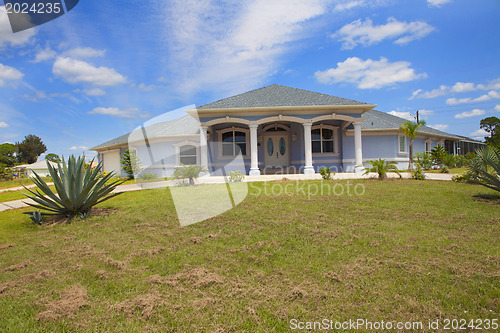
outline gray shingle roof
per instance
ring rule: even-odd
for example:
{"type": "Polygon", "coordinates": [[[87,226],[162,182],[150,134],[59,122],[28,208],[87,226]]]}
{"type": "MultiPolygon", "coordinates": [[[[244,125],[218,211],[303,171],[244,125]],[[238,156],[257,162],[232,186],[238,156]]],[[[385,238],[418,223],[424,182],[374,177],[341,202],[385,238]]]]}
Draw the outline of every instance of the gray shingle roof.
{"type": "MultiPolygon", "coordinates": [[[[192,117],[188,115],[172,120],[158,123],[146,127],[145,129],[149,138],[170,136],[187,135],[194,135],[199,133],[199,122],[192,117]]],[[[94,147],[90,150],[96,150],[112,146],[119,145],[127,144],[130,133],[126,134],[114,139],[94,147]]]]}
{"type": "MultiPolygon", "coordinates": [[[[375,110],[369,110],[363,114],[364,120],[362,123],[362,129],[399,129],[406,119],[401,118],[390,114],[375,110]]],[[[427,126],[421,126],[418,130],[418,132],[425,134],[440,136],[444,136],[449,138],[459,140],[461,137],[454,135],[441,131],[435,129],[427,126]]]]}
{"type": "Polygon", "coordinates": [[[368,105],[366,103],[325,94],[275,84],[268,86],[206,104],[199,107],[197,109],[232,108],[270,107],[283,106],[303,106],[326,105],[368,105]]]}

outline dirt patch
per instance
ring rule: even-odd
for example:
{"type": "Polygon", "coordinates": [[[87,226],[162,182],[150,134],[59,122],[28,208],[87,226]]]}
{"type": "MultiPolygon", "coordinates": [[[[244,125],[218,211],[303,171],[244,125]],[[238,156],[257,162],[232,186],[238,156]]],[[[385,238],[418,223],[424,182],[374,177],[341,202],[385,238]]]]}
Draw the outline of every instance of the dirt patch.
{"type": "Polygon", "coordinates": [[[203,239],[202,237],[192,237],[191,239],[191,243],[192,241],[195,245],[196,244],[202,243],[203,239]]]}
{"type": "Polygon", "coordinates": [[[27,267],[30,263],[29,259],[28,261],[21,262],[21,263],[9,266],[5,268],[4,267],[4,271],[14,271],[27,267]]]}
{"type": "Polygon", "coordinates": [[[63,292],[59,300],[54,302],[47,302],[46,305],[47,310],[42,312],[37,315],[36,320],[46,320],[48,321],[57,319],[63,317],[70,317],[74,316],[77,311],[84,306],[88,305],[87,300],[88,294],[86,289],[79,285],[75,285],[63,292]]]}
{"type": "Polygon", "coordinates": [[[288,295],[287,295],[290,300],[294,301],[294,300],[303,298],[307,296],[307,292],[301,289],[296,287],[297,288],[293,288],[288,295]]]}
{"type": "Polygon", "coordinates": [[[103,260],[104,262],[105,263],[111,266],[119,269],[123,269],[125,267],[125,263],[124,262],[115,260],[111,258],[108,257],[103,260]]]}
{"type": "Polygon", "coordinates": [[[336,273],[332,271],[329,271],[324,274],[325,278],[326,278],[335,282],[341,282],[341,280],[339,276],[336,273]]]}
{"type": "Polygon", "coordinates": [[[219,284],[224,282],[223,278],[215,273],[210,272],[203,268],[192,268],[194,269],[189,269],[185,272],[179,273],[170,278],[166,279],[166,283],[172,285],[176,285],[180,282],[187,283],[197,288],[209,287],[215,284],[219,284]]]}
{"type": "Polygon", "coordinates": [[[166,304],[161,298],[159,291],[155,291],[151,293],[144,296],[139,296],[133,299],[128,299],[114,305],[113,308],[121,312],[125,313],[128,317],[132,317],[136,313],[140,313],[143,318],[148,319],[154,314],[157,307],[166,304]]]}
{"type": "Polygon", "coordinates": [[[8,249],[9,248],[14,247],[14,245],[10,244],[4,244],[0,245],[0,250],[8,249]]]}

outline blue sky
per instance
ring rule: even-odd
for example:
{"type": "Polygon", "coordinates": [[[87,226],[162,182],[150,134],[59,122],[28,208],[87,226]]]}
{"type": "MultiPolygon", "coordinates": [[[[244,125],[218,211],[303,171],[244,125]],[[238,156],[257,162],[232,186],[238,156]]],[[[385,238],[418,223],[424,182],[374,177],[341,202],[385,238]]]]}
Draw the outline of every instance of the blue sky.
{"type": "Polygon", "coordinates": [[[378,110],[411,119],[419,109],[429,125],[451,133],[480,138],[479,121],[486,116],[500,116],[500,0],[469,1],[465,0],[287,0],[219,1],[203,0],[149,1],[106,1],[82,0],[71,12],[39,27],[15,34],[11,33],[4,7],[0,6],[0,142],[17,142],[29,133],[40,136],[51,152],[66,156],[84,151],[90,156],[89,148],[124,134],[150,118],[190,104],[200,105],[239,93],[276,83],[376,104],[378,110]]]}

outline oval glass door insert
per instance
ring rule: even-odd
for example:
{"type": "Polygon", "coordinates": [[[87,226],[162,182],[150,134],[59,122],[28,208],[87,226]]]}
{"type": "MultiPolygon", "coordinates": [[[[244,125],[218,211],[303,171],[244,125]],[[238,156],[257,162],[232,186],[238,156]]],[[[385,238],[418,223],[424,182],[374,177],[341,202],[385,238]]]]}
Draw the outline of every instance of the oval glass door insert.
{"type": "Polygon", "coordinates": [[[274,150],[274,144],[272,138],[269,138],[267,144],[267,148],[269,156],[271,156],[273,154],[274,150]]]}
{"type": "Polygon", "coordinates": [[[279,145],[279,150],[281,155],[284,155],[286,151],[286,144],[284,138],[282,138],[284,137],[280,138],[279,145]]]}

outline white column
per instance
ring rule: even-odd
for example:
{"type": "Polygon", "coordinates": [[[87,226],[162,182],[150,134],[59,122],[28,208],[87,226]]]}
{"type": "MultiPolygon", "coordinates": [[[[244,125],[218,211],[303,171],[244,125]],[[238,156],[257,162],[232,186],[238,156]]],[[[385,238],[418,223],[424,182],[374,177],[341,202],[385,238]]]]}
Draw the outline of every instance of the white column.
{"type": "Polygon", "coordinates": [[[361,126],[361,122],[355,122],[357,123],[353,123],[354,129],[354,135],[355,157],[355,172],[361,172],[363,167],[362,154],[362,143],[361,126]]]}
{"type": "Polygon", "coordinates": [[[304,128],[304,135],[305,155],[305,159],[304,174],[314,174],[315,172],[313,167],[312,154],[312,147],[311,132],[311,128],[312,124],[310,123],[305,123],[303,124],[304,128]]]}
{"type": "Polygon", "coordinates": [[[250,143],[251,161],[251,165],[250,169],[249,176],[258,176],[260,175],[260,171],[258,165],[258,152],[257,135],[257,131],[258,125],[254,124],[250,124],[252,125],[249,125],[250,131],[250,143]]]}
{"type": "Polygon", "coordinates": [[[200,126],[200,165],[208,170],[208,155],[207,136],[207,127],[205,126],[200,126]]]}

